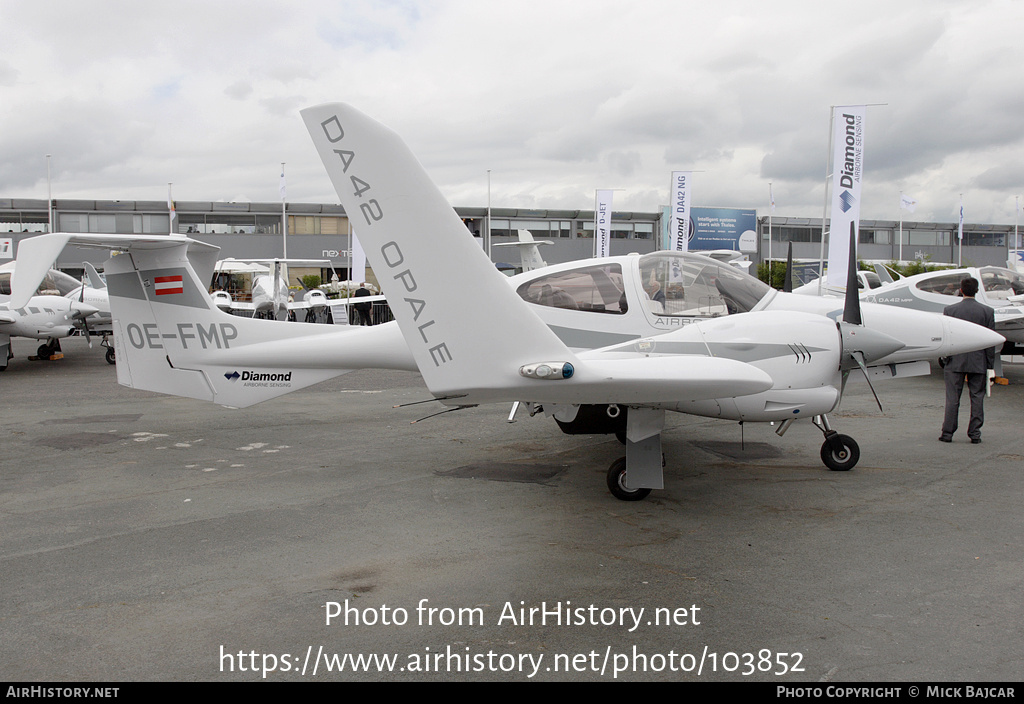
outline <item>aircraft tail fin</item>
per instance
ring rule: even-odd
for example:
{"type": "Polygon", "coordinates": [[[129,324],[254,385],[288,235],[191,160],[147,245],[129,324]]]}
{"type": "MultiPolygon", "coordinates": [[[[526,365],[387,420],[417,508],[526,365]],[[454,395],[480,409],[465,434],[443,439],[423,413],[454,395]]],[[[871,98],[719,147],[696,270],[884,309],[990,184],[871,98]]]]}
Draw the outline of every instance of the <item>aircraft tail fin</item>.
{"type": "Polygon", "coordinates": [[[91,262],[85,261],[84,266],[85,270],[90,286],[95,289],[103,289],[107,286],[91,262]]]}
{"type": "Polygon", "coordinates": [[[571,362],[572,354],[517,295],[487,257],[401,138],[394,132],[346,104],[326,104],[302,110],[303,120],[384,291],[429,390],[438,397],[460,396],[470,402],[508,398],[508,388],[522,388],[521,366],[542,361],[571,362]]]}
{"type": "Polygon", "coordinates": [[[323,381],[357,367],[345,367],[329,354],[343,330],[324,325],[256,320],[226,314],[217,307],[206,289],[219,248],[180,236],[157,236],[53,234],[24,240],[19,255],[20,286],[31,285],[28,274],[53,261],[65,244],[121,251],[105,263],[119,383],[134,388],[211,401],[227,406],[244,407],[323,381]]]}

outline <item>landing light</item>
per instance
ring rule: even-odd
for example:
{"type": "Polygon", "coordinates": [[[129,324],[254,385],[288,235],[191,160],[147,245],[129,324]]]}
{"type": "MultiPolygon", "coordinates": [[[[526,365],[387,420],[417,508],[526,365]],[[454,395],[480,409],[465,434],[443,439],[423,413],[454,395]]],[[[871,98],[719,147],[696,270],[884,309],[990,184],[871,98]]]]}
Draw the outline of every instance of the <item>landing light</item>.
{"type": "Polygon", "coordinates": [[[568,379],[572,377],[574,369],[571,363],[565,362],[549,362],[526,365],[522,366],[519,371],[522,376],[535,379],[550,380],[568,379]]]}

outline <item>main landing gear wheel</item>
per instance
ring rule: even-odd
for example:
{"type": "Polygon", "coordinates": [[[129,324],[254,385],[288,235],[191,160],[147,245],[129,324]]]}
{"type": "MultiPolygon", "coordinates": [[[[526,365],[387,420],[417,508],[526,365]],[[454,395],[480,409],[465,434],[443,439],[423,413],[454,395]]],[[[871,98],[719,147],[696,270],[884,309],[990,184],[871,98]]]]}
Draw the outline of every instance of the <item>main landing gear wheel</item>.
{"type": "Polygon", "coordinates": [[[111,347],[107,347],[105,354],[105,358],[108,363],[112,365],[116,364],[115,353],[115,349],[111,347]]]}
{"type": "Polygon", "coordinates": [[[47,344],[42,344],[37,350],[37,355],[39,358],[48,360],[55,352],[55,348],[47,344]]]}
{"type": "Polygon", "coordinates": [[[626,475],[626,458],[622,457],[611,464],[607,474],[607,485],[610,491],[617,499],[625,501],[634,501],[641,500],[650,494],[650,488],[634,489],[628,488],[625,483],[626,475]]]}
{"type": "Polygon", "coordinates": [[[847,471],[853,468],[859,460],[860,451],[856,442],[849,436],[835,433],[832,437],[827,437],[821,448],[821,459],[828,468],[834,471],[847,471]]]}

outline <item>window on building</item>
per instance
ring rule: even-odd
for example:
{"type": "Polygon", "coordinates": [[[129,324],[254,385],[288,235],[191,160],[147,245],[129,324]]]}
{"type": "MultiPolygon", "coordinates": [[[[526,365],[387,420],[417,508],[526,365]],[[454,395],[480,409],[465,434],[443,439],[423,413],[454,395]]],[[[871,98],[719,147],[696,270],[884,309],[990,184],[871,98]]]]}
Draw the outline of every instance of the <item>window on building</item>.
{"type": "Polygon", "coordinates": [[[866,244],[891,244],[893,239],[893,234],[891,230],[879,229],[869,229],[863,228],[859,230],[858,239],[859,243],[866,244]]]}
{"type": "Polygon", "coordinates": [[[1006,233],[998,232],[964,232],[964,244],[970,246],[993,246],[1006,247],[1006,233]]]}
{"type": "Polygon", "coordinates": [[[908,238],[908,244],[919,246],[948,246],[950,243],[950,237],[951,233],[948,231],[942,231],[918,229],[905,230],[908,238]]]}
{"type": "MultiPolygon", "coordinates": [[[[165,234],[169,232],[170,225],[169,214],[165,215],[155,214],[134,214],[132,217],[132,232],[136,234],[165,234]]],[[[180,222],[176,216],[176,225],[179,235],[182,231],[180,222]]]]}
{"type": "Polygon", "coordinates": [[[511,237],[515,235],[510,228],[510,222],[507,220],[491,219],[491,237],[511,237]]]}
{"type": "MultiPolygon", "coordinates": [[[[784,226],[774,226],[771,231],[772,242],[821,242],[821,227],[784,226]]],[[[767,224],[762,224],[762,239],[767,241],[769,232],[767,224]]]]}

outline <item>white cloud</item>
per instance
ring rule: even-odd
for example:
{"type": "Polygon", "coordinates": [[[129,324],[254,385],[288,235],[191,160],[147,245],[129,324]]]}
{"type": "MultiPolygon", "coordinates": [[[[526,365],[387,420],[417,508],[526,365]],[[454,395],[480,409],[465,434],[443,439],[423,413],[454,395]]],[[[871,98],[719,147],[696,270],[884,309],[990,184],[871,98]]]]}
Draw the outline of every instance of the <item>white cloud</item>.
{"type": "Polygon", "coordinates": [[[1024,52],[1017,39],[1024,7],[1010,0],[893,3],[870,0],[851,6],[780,1],[763,7],[733,0],[717,2],[523,1],[511,3],[433,1],[182,2],[160,5],[123,1],[0,2],[7,51],[0,61],[0,149],[0,196],[44,197],[46,153],[53,153],[55,197],[161,199],[172,180],[177,198],[213,200],[243,193],[256,200],[276,200],[278,165],[288,162],[290,200],[335,200],[296,113],[303,105],[338,100],[349,102],[400,131],[454,204],[479,205],[486,201],[486,169],[492,169],[492,202],[497,206],[591,208],[595,187],[617,187],[616,206],[651,212],[667,198],[668,171],[677,167],[695,170],[695,204],[761,208],[772,180],[780,215],[820,215],[828,133],[828,106],[837,103],[882,103],[868,112],[864,217],[890,219],[900,189],[918,194],[921,212],[943,221],[953,219],[960,192],[978,221],[1010,222],[1002,189],[1024,191],[1014,170],[1024,153],[1019,123],[1024,97],[1015,87],[1024,52]]]}

